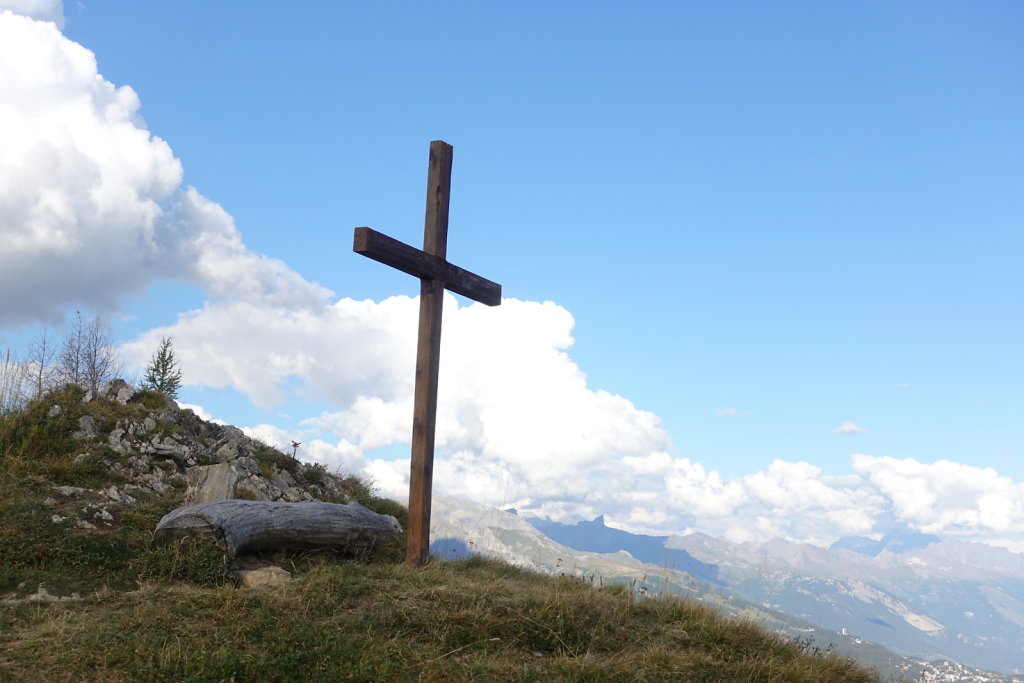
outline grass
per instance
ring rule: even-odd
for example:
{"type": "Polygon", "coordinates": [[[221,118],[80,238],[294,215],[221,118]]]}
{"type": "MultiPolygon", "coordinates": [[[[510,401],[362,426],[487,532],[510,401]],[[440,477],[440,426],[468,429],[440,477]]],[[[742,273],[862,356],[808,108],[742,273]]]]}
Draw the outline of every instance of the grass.
{"type": "Polygon", "coordinates": [[[109,527],[95,530],[76,529],[52,518],[60,508],[33,500],[31,495],[23,494],[0,502],[0,592],[22,597],[33,592],[41,584],[61,594],[94,592],[104,587],[123,589],[135,588],[143,581],[182,579],[201,585],[220,585],[233,580],[232,568],[221,552],[206,544],[184,543],[155,549],[150,547],[152,532],[161,516],[181,503],[160,498],[128,506],[106,505],[113,519],[109,527]]]}
{"type": "Polygon", "coordinates": [[[26,602],[0,609],[0,678],[14,680],[374,680],[769,681],[870,681],[876,679],[848,661],[830,655],[814,656],[749,624],[726,620],[699,603],[668,599],[639,599],[621,587],[598,590],[585,581],[523,573],[506,565],[478,559],[430,564],[420,571],[394,564],[307,560],[302,574],[286,585],[265,590],[241,590],[228,586],[204,588],[157,584],[126,592],[104,591],[79,601],[47,605],[26,602]]]}
{"type": "MultiPolygon", "coordinates": [[[[81,392],[66,390],[0,418],[0,680],[320,680],[815,681],[870,681],[878,679],[848,660],[781,639],[749,623],[728,620],[696,601],[642,598],[625,586],[600,586],[575,578],[542,576],[476,557],[452,563],[434,562],[416,571],[401,564],[401,542],[355,559],[328,552],[289,552],[247,560],[280,565],[297,577],[282,586],[257,590],[235,588],[235,563],[211,545],[191,540],[159,548],[150,547],[151,532],[162,515],[181,504],[181,490],[163,496],[139,494],[136,503],[113,502],[101,492],[122,479],[103,464],[113,453],[76,457],[83,445],[71,436],[83,414],[108,427],[123,418],[141,419],[158,400],[146,396],[127,406],[81,402],[81,392]],[[43,584],[52,595],[85,597],[54,603],[25,600],[43,584]],[[68,519],[97,519],[97,529],[76,529],[68,519]],[[90,489],[68,497],[54,490],[57,485],[90,489]]],[[[407,520],[405,507],[375,496],[367,482],[347,476],[338,487],[369,508],[407,520]]],[[[260,462],[281,469],[294,459],[268,448],[260,450],[260,462]]],[[[318,469],[305,474],[320,481],[331,475],[318,469]]]]}

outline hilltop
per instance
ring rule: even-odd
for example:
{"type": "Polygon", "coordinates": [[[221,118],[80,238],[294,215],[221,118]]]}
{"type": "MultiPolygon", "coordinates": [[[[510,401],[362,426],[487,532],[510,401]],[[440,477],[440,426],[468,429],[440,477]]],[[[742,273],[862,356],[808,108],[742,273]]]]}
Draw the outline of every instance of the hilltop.
{"type": "Polygon", "coordinates": [[[52,392],[0,418],[0,676],[13,680],[176,679],[206,680],[341,679],[372,680],[714,680],[859,681],[879,680],[851,661],[798,641],[788,641],[746,622],[726,618],[700,601],[647,597],[627,585],[612,585],[586,578],[545,575],[478,558],[433,563],[417,571],[398,563],[399,549],[386,547],[354,558],[328,552],[283,552],[231,559],[210,545],[193,541],[151,549],[150,536],[160,516],[184,503],[204,466],[230,471],[234,496],[248,499],[356,502],[401,519],[404,511],[393,501],[375,497],[368,483],[301,462],[228,426],[206,422],[161,395],[114,382],[94,395],[72,386],[52,392]],[[270,565],[282,566],[292,578],[281,584],[260,588],[238,588],[237,570],[270,565]]]}

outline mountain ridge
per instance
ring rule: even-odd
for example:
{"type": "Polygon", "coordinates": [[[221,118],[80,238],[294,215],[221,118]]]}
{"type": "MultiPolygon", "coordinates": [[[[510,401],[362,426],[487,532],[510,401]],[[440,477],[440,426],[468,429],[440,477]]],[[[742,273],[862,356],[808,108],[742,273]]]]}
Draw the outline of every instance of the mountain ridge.
{"type": "Polygon", "coordinates": [[[844,655],[860,646],[855,641],[879,643],[923,667],[927,661],[956,661],[979,670],[963,680],[1024,680],[1013,677],[1024,668],[1024,600],[1024,558],[1004,549],[942,539],[896,553],[886,549],[873,556],[840,547],[833,549],[776,539],[765,543],[737,543],[699,533],[682,536],[656,537],[637,535],[605,526],[603,518],[570,525],[527,519],[498,511],[482,513],[479,505],[436,496],[434,538],[463,538],[468,552],[491,553],[513,563],[523,562],[536,569],[616,576],[626,583],[654,578],[655,591],[672,591],[708,599],[737,615],[746,612],[782,628],[799,629],[815,625],[845,644],[844,655]],[[631,536],[642,549],[653,539],[664,539],[668,548],[687,552],[702,567],[714,567],[718,583],[713,584],[660,563],[643,563],[631,553],[631,536]],[[546,534],[551,531],[561,540],[573,543],[581,531],[602,533],[603,539],[583,539],[578,548],[563,546],[546,534]],[[618,539],[629,554],[592,552],[583,548],[613,549],[608,539],[618,539]],[[443,520],[452,509],[458,510],[453,524],[443,520]],[[983,566],[989,557],[996,560],[994,568],[983,566]]]}

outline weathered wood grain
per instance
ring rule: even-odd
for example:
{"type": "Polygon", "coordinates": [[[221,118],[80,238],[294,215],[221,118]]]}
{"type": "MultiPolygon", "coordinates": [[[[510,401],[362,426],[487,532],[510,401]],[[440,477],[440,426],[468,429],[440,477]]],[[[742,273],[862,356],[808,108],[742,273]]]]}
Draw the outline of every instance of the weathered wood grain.
{"type": "Polygon", "coordinates": [[[206,538],[233,555],[251,552],[284,549],[329,548],[349,552],[365,550],[397,538],[402,529],[394,517],[375,513],[357,503],[344,505],[321,502],[298,502],[294,503],[265,501],[225,500],[182,507],[171,511],[159,521],[152,539],[154,545],[162,545],[180,538],[206,538]]]}
{"type": "Polygon", "coordinates": [[[366,227],[355,228],[354,251],[421,279],[420,308],[414,398],[414,413],[410,473],[408,539],[406,562],[414,566],[425,564],[428,555],[432,480],[443,298],[444,288],[492,306],[501,304],[501,286],[449,263],[446,259],[450,192],[453,148],[440,140],[430,142],[423,250],[419,250],[366,227]]]}
{"type": "Polygon", "coordinates": [[[367,227],[357,227],[354,234],[353,251],[419,278],[437,280],[443,283],[445,289],[490,306],[501,305],[501,285],[455,265],[442,258],[430,254],[367,227]]]}

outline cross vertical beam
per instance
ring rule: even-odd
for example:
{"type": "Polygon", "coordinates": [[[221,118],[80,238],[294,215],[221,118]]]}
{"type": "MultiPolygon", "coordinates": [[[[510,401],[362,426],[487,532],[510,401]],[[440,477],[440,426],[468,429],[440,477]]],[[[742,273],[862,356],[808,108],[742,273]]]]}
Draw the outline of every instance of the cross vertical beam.
{"type": "Polygon", "coordinates": [[[448,221],[453,148],[443,141],[432,141],[430,145],[423,251],[419,250],[366,227],[355,228],[353,251],[420,278],[421,282],[419,323],[415,383],[406,562],[414,567],[424,565],[428,555],[432,481],[442,316],[443,292],[447,289],[490,306],[501,305],[501,286],[446,261],[448,221]]]}
{"type": "MultiPolygon", "coordinates": [[[[429,533],[440,352],[444,284],[441,280],[422,278],[421,283],[420,304],[414,398],[414,408],[409,489],[406,564],[420,566],[426,562],[429,548],[429,533]]],[[[453,147],[442,141],[432,141],[430,146],[424,232],[424,253],[446,259],[449,208],[453,147]]]]}

